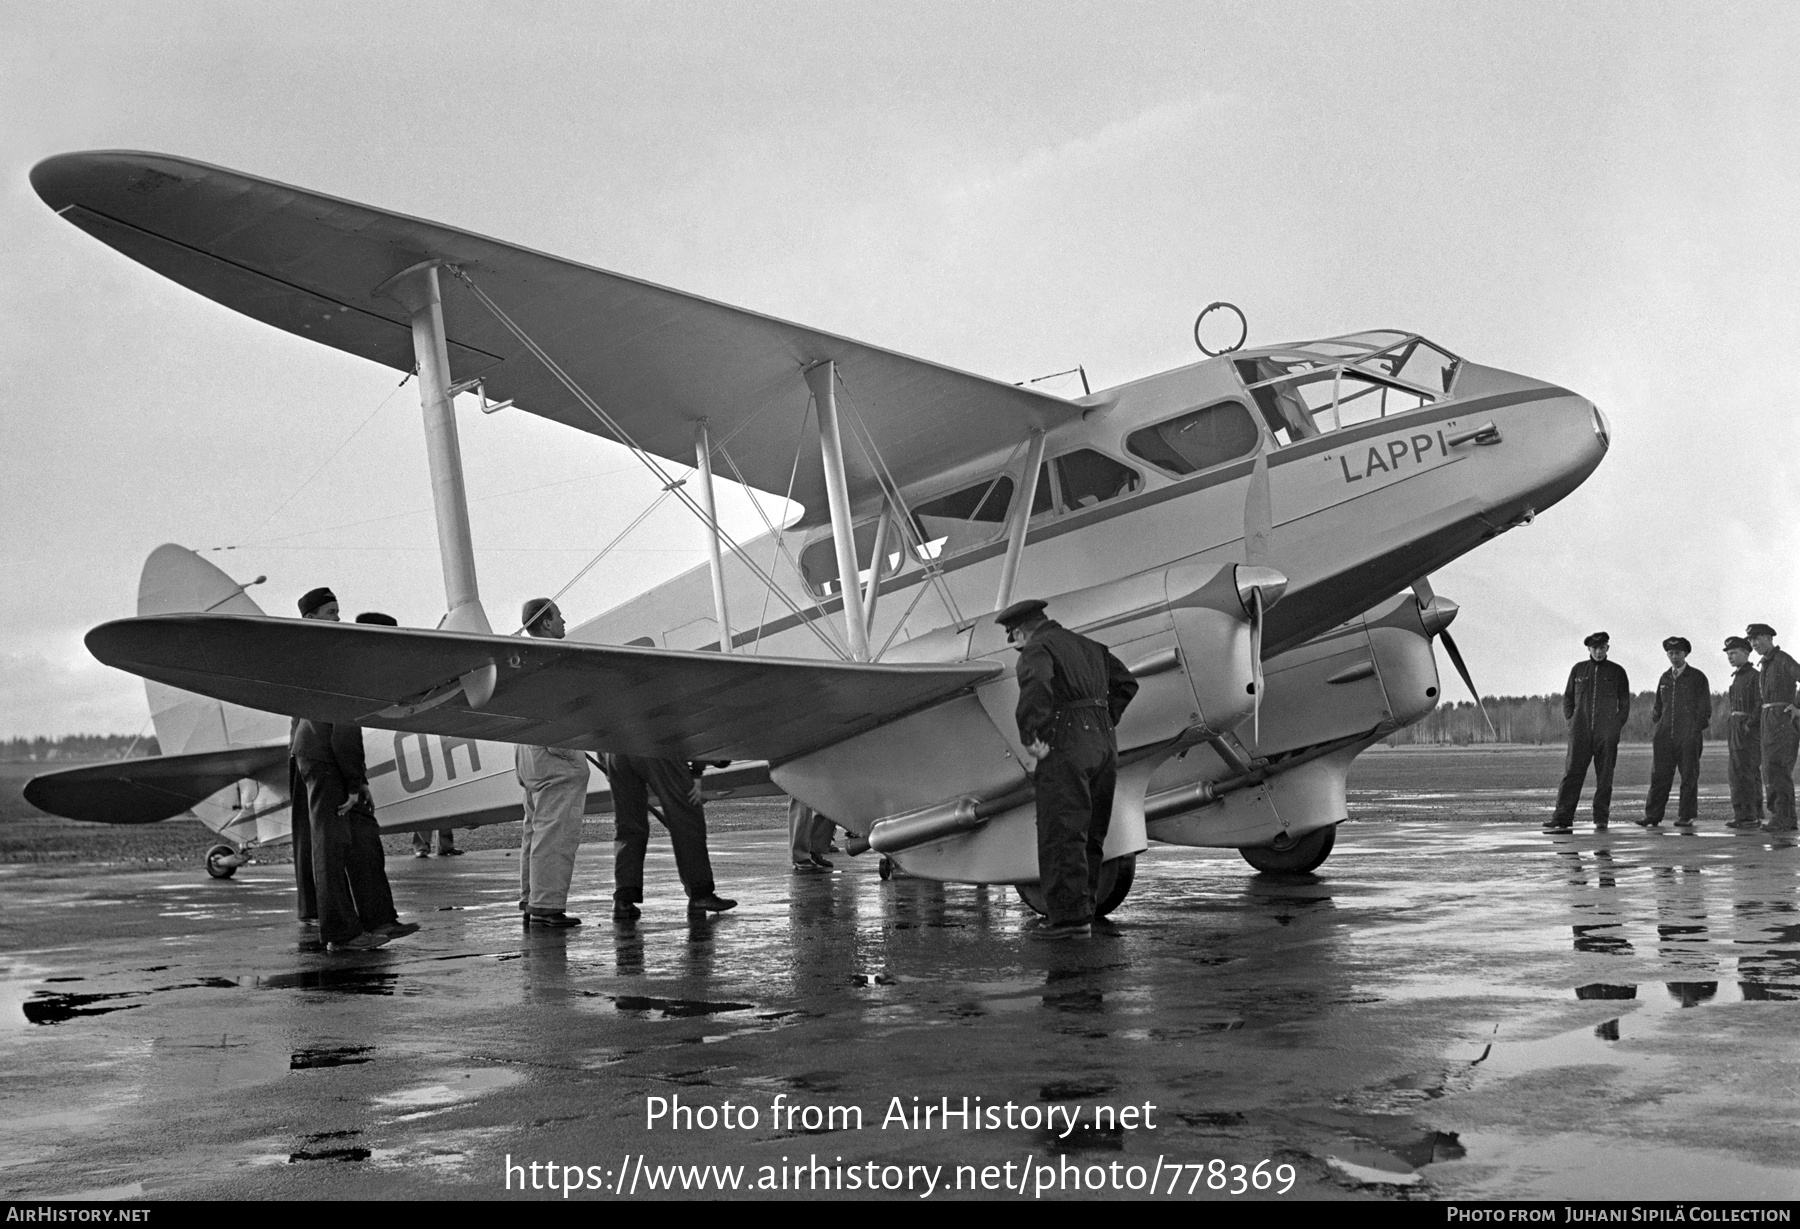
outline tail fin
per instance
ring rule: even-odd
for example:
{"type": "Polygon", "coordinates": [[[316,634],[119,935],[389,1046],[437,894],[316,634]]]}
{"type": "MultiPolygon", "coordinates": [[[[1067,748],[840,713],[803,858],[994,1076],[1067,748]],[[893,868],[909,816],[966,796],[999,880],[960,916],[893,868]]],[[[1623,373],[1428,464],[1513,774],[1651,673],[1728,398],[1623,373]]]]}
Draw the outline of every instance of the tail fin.
{"type": "MultiPolygon", "coordinates": [[[[287,738],[287,718],[214,700],[156,682],[146,681],[146,693],[161,754],[179,755],[266,744],[287,738]]],[[[137,609],[139,615],[204,612],[258,615],[265,613],[228,575],[192,551],[175,544],[164,544],[148,555],[141,575],[137,609]]]]}

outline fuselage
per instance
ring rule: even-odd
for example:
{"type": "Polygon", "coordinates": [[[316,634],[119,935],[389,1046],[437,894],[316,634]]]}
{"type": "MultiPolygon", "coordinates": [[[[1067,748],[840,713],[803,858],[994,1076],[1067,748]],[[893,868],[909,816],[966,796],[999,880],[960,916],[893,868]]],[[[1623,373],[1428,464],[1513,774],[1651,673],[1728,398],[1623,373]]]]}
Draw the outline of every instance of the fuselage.
{"type": "MultiPolygon", "coordinates": [[[[1355,340],[1339,339],[1258,349],[1151,376],[1086,398],[1084,415],[1051,431],[1014,594],[1050,597],[1181,561],[1220,564],[1245,560],[1245,507],[1257,453],[1267,458],[1271,528],[1266,559],[1289,577],[1288,595],[1270,612],[1264,656],[1273,656],[1329,629],[1561,499],[1596,468],[1607,447],[1604,423],[1589,400],[1552,384],[1446,357],[1427,380],[1373,379],[1382,341],[1444,353],[1410,334],[1380,333],[1359,353],[1355,340]],[[1196,414],[1198,441],[1169,437],[1196,414]],[[1491,424],[1492,435],[1456,441],[1491,424]],[[1376,414],[1370,399],[1392,403],[1376,414]]],[[[1006,550],[1007,503],[1024,486],[1023,447],[978,458],[902,491],[913,525],[908,541],[891,533],[870,630],[874,650],[993,610],[1006,550]]],[[[829,530],[809,513],[797,525],[744,546],[815,627],[765,596],[763,584],[739,558],[724,561],[735,651],[791,656],[826,656],[843,638],[829,530]]],[[[690,649],[719,648],[708,569],[702,565],[573,628],[572,639],[690,649]]],[[[856,508],[861,579],[866,584],[878,508],[856,508]]]]}

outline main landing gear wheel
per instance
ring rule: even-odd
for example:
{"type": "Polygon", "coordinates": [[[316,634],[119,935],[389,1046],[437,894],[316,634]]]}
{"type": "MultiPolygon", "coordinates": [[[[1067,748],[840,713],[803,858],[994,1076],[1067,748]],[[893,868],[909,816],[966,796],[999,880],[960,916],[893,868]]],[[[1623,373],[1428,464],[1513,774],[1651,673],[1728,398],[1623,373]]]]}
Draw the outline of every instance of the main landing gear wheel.
{"type": "Polygon", "coordinates": [[[1335,845],[1336,825],[1331,825],[1304,835],[1283,850],[1271,845],[1239,848],[1239,852],[1250,865],[1260,872],[1283,875],[1303,875],[1311,872],[1324,862],[1335,845]]]}
{"type": "MultiPolygon", "coordinates": [[[[1128,855],[1106,861],[1102,864],[1096,898],[1096,918],[1105,918],[1123,903],[1129,893],[1135,878],[1135,855],[1128,855]]],[[[1048,916],[1048,908],[1041,884],[1018,884],[1016,889],[1021,900],[1040,916],[1048,916]]]]}
{"type": "Polygon", "coordinates": [[[890,858],[884,855],[880,860],[878,867],[878,873],[879,877],[882,881],[886,881],[890,879],[895,869],[894,864],[890,858]]]}
{"type": "Polygon", "coordinates": [[[237,851],[230,845],[220,844],[209,849],[205,856],[205,864],[207,872],[212,878],[225,879],[234,876],[238,863],[231,860],[237,858],[237,851]]]}

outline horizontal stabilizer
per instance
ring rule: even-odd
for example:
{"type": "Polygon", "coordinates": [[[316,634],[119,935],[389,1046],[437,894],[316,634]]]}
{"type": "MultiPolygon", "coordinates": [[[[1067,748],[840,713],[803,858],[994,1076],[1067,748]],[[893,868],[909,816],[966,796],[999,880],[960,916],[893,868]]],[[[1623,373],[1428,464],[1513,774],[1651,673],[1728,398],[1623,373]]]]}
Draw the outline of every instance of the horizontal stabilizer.
{"type": "Polygon", "coordinates": [[[149,824],[173,817],[239,780],[273,768],[288,759],[286,743],[272,746],[235,748],[189,754],[126,759],[50,772],[31,778],[22,790],[26,800],[43,811],[78,820],[119,824],[149,824]]]}
{"type": "Polygon", "coordinates": [[[88,633],[86,645],[99,661],[150,679],[236,704],[313,719],[459,737],[685,759],[782,760],[842,739],[995,678],[1002,668],[992,663],[882,664],[791,659],[244,616],[191,614],[144,617],[106,623],[88,633]],[[494,671],[492,694],[471,710],[461,680],[471,679],[480,695],[490,666],[494,671]]]}

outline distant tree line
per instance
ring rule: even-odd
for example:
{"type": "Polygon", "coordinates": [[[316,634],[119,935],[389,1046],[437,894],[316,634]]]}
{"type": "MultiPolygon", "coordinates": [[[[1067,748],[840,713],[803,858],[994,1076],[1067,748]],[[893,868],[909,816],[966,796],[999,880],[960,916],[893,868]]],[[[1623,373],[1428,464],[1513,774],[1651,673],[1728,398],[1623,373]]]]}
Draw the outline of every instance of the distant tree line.
{"type": "MultiPolygon", "coordinates": [[[[1464,745],[1490,743],[1559,744],[1566,740],[1568,725],[1564,719],[1562,694],[1530,696],[1484,697],[1484,704],[1499,737],[1490,732],[1473,702],[1443,703],[1419,722],[1386,738],[1388,745],[1424,744],[1464,745]]],[[[1654,700],[1654,692],[1637,692],[1620,741],[1627,743],[1650,743],[1653,732],[1650,717],[1654,700]]],[[[1707,733],[1709,739],[1724,739],[1729,708],[1727,695],[1712,695],[1712,716],[1707,733]]]]}
{"type": "Polygon", "coordinates": [[[33,738],[15,737],[0,743],[0,762],[88,761],[123,758],[129,751],[131,757],[153,756],[161,753],[155,736],[137,738],[125,735],[78,734],[54,738],[39,736],[33,738]]]}

